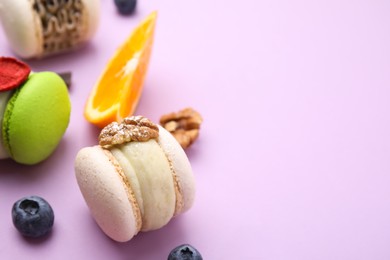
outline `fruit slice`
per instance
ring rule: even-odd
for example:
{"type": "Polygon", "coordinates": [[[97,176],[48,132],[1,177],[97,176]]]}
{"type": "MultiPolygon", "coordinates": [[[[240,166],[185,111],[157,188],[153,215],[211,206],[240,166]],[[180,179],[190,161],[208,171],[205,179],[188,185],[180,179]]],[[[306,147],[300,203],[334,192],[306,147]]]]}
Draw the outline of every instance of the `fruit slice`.
{"type": "Polygon", "coordinates": [[[25,63],[14,58],[10,57],[0,57],[0,91],[7,91],[19,87],[25,81],[26,81],[31,71],[30,67],[25,63]]]}
{"type": "Polygon", "coordinates": [[[114,121],[120,122],[124,117],[131,116],[135,110],[141,95],[153,44],[155,27],[157,13],[153,12],[137,26],[129,37],[121,47],[116,52],[109,62],[100,78],[90,94],[85,108],[84,115],[87,120],[101,128],[114,121]]]}

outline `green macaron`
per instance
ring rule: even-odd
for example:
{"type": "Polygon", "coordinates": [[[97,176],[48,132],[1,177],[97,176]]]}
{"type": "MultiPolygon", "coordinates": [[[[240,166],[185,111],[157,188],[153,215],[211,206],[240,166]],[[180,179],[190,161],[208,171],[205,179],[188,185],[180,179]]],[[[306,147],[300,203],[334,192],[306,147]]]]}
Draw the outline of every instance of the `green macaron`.
{"type": "Polygon", "coordinates": [[[31,74],[26,82],[20,87],[16,89],[6,105],[2,125],[2,140],[5,147],[11,158],[20,163],[30,165],[38,163],[49,157],[57,147],[68,126],[70,118],[71,105],[68,90],[65,83],[60,76],[52,72],[40,72],[31,74]]]}

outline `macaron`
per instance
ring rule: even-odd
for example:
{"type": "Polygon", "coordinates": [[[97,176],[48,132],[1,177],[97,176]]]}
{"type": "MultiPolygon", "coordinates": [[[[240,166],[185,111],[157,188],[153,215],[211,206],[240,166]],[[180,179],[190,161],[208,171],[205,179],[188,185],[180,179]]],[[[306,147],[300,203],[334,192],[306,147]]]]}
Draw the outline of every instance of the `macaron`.
{"type": "Polygon", "coordinates": [[[82,45],[90,40],[96,32],[99,23],[100,11],[100,0],[54,0],[50,1],[42,0],[37,0],[31,1],[25,0],[21,1],[9,0],[2,0],[0,3],[0,17],[5,34],[14,52],[21,58],[37,58],[63,52],[72,50],[82,45]]]}
{"type": "MultiPolygon", "coordinates": [[[[1,126],[0,159],[11,158],[19,163],[30,165],[38,163],[48,158],[57,147],[69,124],[71,107],[69,94],[65,83],[60,76],[53,72],[40,72],[36,73],[31,73],[25,81],[21,85],[6,91],[0,91],[0,112],[1,126]]],[[[1,58],[0,63],[11,60],[13,58],[1,58]]]]}
{"type": "Polygon", "coordinates": [[[126,118],[120,123],[112,123],[104,128],[99,137],[99,145],[82,148],[78,153],[75,160],[75,174],[80,190],[93,217],[105,234],[115,241],[122,242],[131,240],[138,232],[155,230],[164,226],[175,216],[187,211],[192,207],[195,196],[195,182],[190,163],[182,147],[170,133],[160,126],[156,125],[146,118],[139,116],[126,118]]]}

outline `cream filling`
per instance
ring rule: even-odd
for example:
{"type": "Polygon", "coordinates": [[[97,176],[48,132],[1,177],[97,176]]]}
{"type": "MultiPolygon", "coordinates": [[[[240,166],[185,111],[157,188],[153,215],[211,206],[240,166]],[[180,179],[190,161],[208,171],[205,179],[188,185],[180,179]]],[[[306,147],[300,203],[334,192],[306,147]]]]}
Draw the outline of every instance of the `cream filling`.
{"type": "Polygon", "coordinates": [[[3,135],[2,130],[4,113],[9,99],[11,96],[13,92],[14,91],[3,91],[5,92],[0,92],[0,159],[2,159],[9,158],[10,156],[7,151],[3,142],[3,135]]]}
{"type": "Polygon", "coordinates": [[[135,187],[134,191],[141,209],[143,207],[142,222],[142,231],[146,231],[158,229],[166,225],[173,216],[175,211],[176,197],[174,183],[172,180],[172,174],[170,165],[163,150],[155,140],[150,140],[146,142],[131,142],[124,145],[118,146],[118,149],[114,149],[114,155],[123,168],[126,175],[129,179],[132,187],[135,187]],[[131,165],[134,171],[131,170],[123,158],[126,158],[131,165]],[[143,198],[140,200],[137,198],[143,198]]]}
{"type": "Polygon", "coordinates": [[[122,169],[124,174],[127,179],[130,186],[134,194],[140,210],[141,214],[141,216],[144,215],[143,201],[141,189],[138,179],[138,178],[134,169],[129,160],[127,159],[125,155],[120,149],[116,148],[112,148],[110,151],[115,158],[118,162],[122,169]]]}

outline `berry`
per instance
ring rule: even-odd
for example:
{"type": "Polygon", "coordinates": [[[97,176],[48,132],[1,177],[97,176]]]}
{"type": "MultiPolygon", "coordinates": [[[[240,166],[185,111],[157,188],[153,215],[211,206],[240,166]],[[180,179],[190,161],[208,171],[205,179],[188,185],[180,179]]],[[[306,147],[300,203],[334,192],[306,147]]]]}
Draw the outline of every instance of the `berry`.
{"type": "Polygon", "coordinates": [[[120,13],[126,15],[126,14],[130,14],[134,12],[137,2],[137,0],[115,0],[115,4],[117,8],[120,13]]]}
{"type": "Polygon", "coordinates": [[[203,259],[199,251],[192,246],[188,244],[183,244],[173,249],[170,253],[168,257],[168,260],[201,260],[203,259]]]}
{"type": "Polygon", "coordinates": [[[31,71],[30,67],[25,63],[21,61],[11,57],[0,57],[0,91],[7,91],[18,87],[24,83],[27,79],[31,71]]]}
{"type": "Polygon", "coordinates": [[[40,197],[36,196],[28,196],[30,197],[25,197],[15,202],[12,209],[12,217],[13,223],[17,230],[23,235],[29,237],[40,237],[48,233],[51,229],[53,225],[54,221],[54,213],[51,207],[47,201],[40,197]]]}

